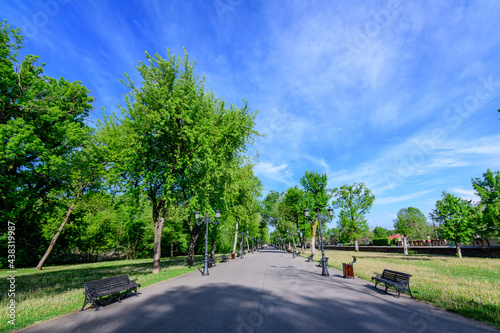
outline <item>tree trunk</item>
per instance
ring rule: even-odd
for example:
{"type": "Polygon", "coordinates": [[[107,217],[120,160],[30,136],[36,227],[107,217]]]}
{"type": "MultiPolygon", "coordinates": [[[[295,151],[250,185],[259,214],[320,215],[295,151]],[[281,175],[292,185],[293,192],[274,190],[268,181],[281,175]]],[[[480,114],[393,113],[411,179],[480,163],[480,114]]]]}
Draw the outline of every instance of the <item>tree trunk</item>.
{"type": "Polygon", "coordinates": [[[245,239],[247,244],[247,252],[250,252],[249,241],[249,237],[245,237],[247,238],[245,239]]]}
{"type": "Polygon", "coordinates": [[[174,248],[173,242],[171,240],[170,247],[170,257],[173,258],[174,256],[173,248],[174,248]]]}
{"type": "Polygon", "coordinates": [[[211,260],[215,260],[215,238],[212,238],[211,242],[211,246],[210,257],[213,259],[211,260]]]}
{"type": "Polygon", "coordinates": [[[359,249],[358,240],[356,236],[356,233],[355,236],[354,242],[355,246],[355,252],[359,252],[359,249]]]}
{"type": "Polygon", "coordinates": [[[76,207],[78,199],[79,199],[84,192],[86,188],[86,185],[82,187],[78,193],[76,198],[68,210],[58,230],[54,236],[53,237],[49,245],[49,246],[44,255],[36,267],[36,270],[41,270],[46,260],[50,254],[59,236],[62,232],[72,212],[76,207]]]}
{"type": "Polygon", "coordinates": [[[462,259],[462,256],[460,243],[456,242],[456,253],[458,257],[458,258],[462,259]]]}
{"type": "Polygon", "coordinates": [[[236,224],[235,236],[234,239],[234,243],[232,253],[233,255],[236,251],[237,242],[238,236],[238,221],[236,224]]]}
{"type": "Polygon", "coordinates": [[[300,234],[299,232],[299,240],[301,243],[301,249],[302,253],[305,253],[305,240],[300,234]]]}
{"type": "Polygon", "coordinates": [[[188,256],[188,265],[192,266],[194,263],[195,247],[197,239],[202,229],[204,224],[203,223],[199,226],[195,225],[192,229],[191,232],[190,242],[188,256]]]}
{"type": "Polygon", "coordinates": [[[160,271],[161,248],[161,240],[162,234],[165,218],[165,210],[164,203],[163,203],[161,208],[161,212],[159,220],[155,221],[155,228],[154,243],[153,264],[153,268],[152,273],[157,275],[160,271]]]}
{"type": "Polygon", "coordinates": [[[408,255],[407,239],[407,237],[405,236],[403,236],[403,243],[404,255],[408,255]]]}
{"type": "Polygon", "coordinates": [[[315,255],[316,252],[315,245],[316,230],[318,222],[316,221],[315,220],[312,226],[312,235],[310,244],[311,254],[314,255],[315,255]]]}

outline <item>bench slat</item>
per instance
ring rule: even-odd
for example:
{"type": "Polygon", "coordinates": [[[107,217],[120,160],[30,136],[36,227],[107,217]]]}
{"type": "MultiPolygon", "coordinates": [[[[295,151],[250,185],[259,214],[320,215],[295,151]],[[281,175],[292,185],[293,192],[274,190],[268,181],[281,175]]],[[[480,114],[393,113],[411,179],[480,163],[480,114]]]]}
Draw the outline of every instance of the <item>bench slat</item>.
{"type": "Polygon", "coordinates": [[[398,298],[401,292],[408,292],[413,299],[409,285],[409,280],[412,275],[406,273],[385,269],[384,269],[383,273],[372,278],[375,282],[375,289],[378,283],[384,283],[386,287],[386,293],[388,287],[391,286],[395,288],[398,292],[398,298]]]}
{"type": "Polygon", "coordinates": [[[134,290],[138,297],[137,288],[142,285],[136,283],[136,279],[131,281],[127,275],[120,275],[120,276],[85,282],[83,284],[85,291],[85,299],[84,304],[82,308],[83,309],[87,303],[92,303],[97,311],[100,311],[95,301],[99,298],[110,295],[119,293],[126,290],[125,295],[126,296],[128,292],[134,290]]]}

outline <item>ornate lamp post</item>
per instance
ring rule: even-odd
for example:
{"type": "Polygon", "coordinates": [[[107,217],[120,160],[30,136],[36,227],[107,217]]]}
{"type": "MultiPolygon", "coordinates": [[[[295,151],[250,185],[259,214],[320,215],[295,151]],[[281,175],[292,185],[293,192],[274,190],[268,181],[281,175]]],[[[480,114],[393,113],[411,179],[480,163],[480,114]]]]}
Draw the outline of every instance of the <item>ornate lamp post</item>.
{"type": "MultiPolygon", "coordinates": [[[[296,258],[296,248],[295,235],[296,234],[292,233],[293,241],[293,258],[296,258]]],[[[297,228],[297,233],[299,233],[299,228],[297,228]]]]}
{"type": "MultiPolygon", "coordinates": [[[[329,273],[327,267],[327,263],[328,259],[325,258],[324,250],[323,237],[322,239],[321,225],[322,221],[330,221],[330,220],[333,215],[333,210],[330,206],[328,209],[329,218],[322,214],[319,214],[319,209],[318,207],[317,212],[318,224],[319,228],[320,244],[322,252],[322,257],[321,261],[322,267],[322,275],[325,276],[329,276],[329,273]]],[[[304,213],[307,219],[308,219],[309,215],[309,209],[305,209],[304,213]]]]}
{"type": "Polygon", "coordinates": [[[204,269],[202,273],[202,276],[209,275],[208,266],[208,224],[212,222],[212,223],[217,224],[219,223],[220,216],[220,212],[217,208],[216,212],[216,215],[217,221],[212,220],[208,215],[208,211],[199,223],[200,212],[198,211],[195,212],[195,218],[199,226],[202,222],[206,224],[206,231],[205,250],[204,265],[204,269]]]}

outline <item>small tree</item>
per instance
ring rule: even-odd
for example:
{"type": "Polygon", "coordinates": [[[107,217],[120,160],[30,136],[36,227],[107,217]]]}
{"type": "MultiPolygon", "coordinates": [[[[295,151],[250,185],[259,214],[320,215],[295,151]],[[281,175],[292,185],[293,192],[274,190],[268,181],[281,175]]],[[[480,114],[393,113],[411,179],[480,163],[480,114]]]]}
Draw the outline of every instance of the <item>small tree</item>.
{"type": "Polygon", "coordinates": [[[403,240],[404,254],[408,256],[407,240],[408,236],[412,236],[415,232],[417,230],[417,226],[424,224],[426,224],[426,219],[424,214],[418,209],[413,207],[406,208],[400,209],[397,215],[397,219],[394,220],[394,226],[397,232],[403,235],[403,240]]]}
{"type": "Polygon", "coordinates": [[[345,185],[339,188],[336,188],[333,192],[336,199],[335,207],[342,209],[339,216],[339,225],[344,234],[351,235],[354,239],[355,247],[355,251],[359,251],[358,241],[362,236],[362,232],[368,230],[367,220],[366,220],[365,216],[370,210],[373,204],[375,197],[367,187],[362,183],[355,183],[352,185],[345,185]]]}
{"type": "Polygon", "coordinates": [[[457,197],[444,191],[442,194],[442,199],[436,202],[436,208],[433,213],[440,225],[441,232],[445,238],[454,241],[456,246],[457,256],[462,259],[461,248],[461,244],[470,243],[475,237],[477,230],[477,211],[470,201],[457,197]]]}
{"type": "Polygon", "coordinates": [[[374,238],[386,238],[388,237],[388,233],[387,229],[377,226],[373,229],[374,238]]]}
{"type": "MultiPolygon", "coordinates": [[[[312,206],[312,213],[314,214],[318,209],[321,211],[326,207],[331,197],[326,188],[327,182],[327,174],[320,174],[314,171],[306,171],[304,176],[300,180],[301,185],[304,187],[305,195],[305,201],[309,201],[312,206]]],[[[316,229],[318,226],[318,221],[319,220],[315,219],[312,225],[311,246],[311,252],[314,256],[315,252],[315,243],[316,229]]],[[[313,214],[313,219],[315,218],[313,214]]]]}
{"type": "Polygon", "coordinates": [[[476,178],[472,180],[472,184],[478,196],[481,197],[481,225],[478,231],[483,237],[488,237],[493,238],[500,237],[500,171],[493,172],[488,169],[486,173],[483,174],[483,179],[476,178]]]}

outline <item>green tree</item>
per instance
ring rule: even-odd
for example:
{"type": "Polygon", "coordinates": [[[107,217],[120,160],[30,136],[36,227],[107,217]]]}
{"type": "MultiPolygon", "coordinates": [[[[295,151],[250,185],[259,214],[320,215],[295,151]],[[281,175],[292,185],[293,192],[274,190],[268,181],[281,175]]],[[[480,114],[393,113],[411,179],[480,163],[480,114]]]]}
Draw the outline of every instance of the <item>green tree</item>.
{"type": "MultiPolygon", "coordinates": [[[[311,209],[311,218],[313,222],[311,230],[311,253],[315,255],[315,243],[316,229],[318,226],[318,219],[315,217],[318,210],[321,212],[325,209],[332,196],[327,189],[327,174],[320,174],[314,171],[306,171],[304,176],[300,180],[301,185],[304,187],[306,206],[311,209]]],[[[327,226],[323,226],[324,230],[327,226]]]]}
{"type": "Polygon", "coordinates": [[[336,245],[340,240],[340,230],[337,228],[331,228],[327,230],[325,234],[327,238],[330,243],[336,245]]]}
{"type": "Polygon", "coordinates": [[[62,78],[57,80],[43,75],[44,63],[38,64],[39,56],[27,55],[19,62],[17,53],[22,47],[23,38],[19,29],[12,29],[5,21],[0,24],[0,205],[0,220],[16,223],[16,246],[18,263],[35,264],[46,245],[40,231],[47,215],[51,215],[58,205],[58,197],[64,193],[75,191],[75,183],[71,180],[75,172],[74,168],[80,155],[91,130],[85,123],[93,102],[90,91],[78,81],[70,82],[62,78]]]}
{"type": "Polygon", "coordinates": [[[376,226],[373,231],[374,235],[374,238],[387,238],[389,236],[388,231],[388,230],[379,226],[376,226]]]}
{"type": "Polygon", "coordinates": [[[354,239],[355,247],[355,251],[359,251],[358,241],[362,236],[362,232],[369,230],[365,215],[371,210],[375,197],[365,185],[364,183],[355,183],[352,185],[343,185],[342,187],[334,189],[333,193],[336,199],[335,203],[335,207],[341,209],[339,216],[339,226],[343,233],[350,239],[354,239]]]}
{"type": "Polygon", "coordinates": [[[140,62],[137,68],[142,78],[142,87],[138,88],[127,75],[126,85],[132,90],[126,98],[126,107],[120,107],[124,117],[119,121],[115,116],[107,117],[99,124],[103,140],[114,154],[113,160],[115,181],[131,191],[140,191],[146,194],[151,202],[155,230],[153,254],[153,273],[160,272],[161,240],[167,212],[171,206],[184,205],[187,215],[186,225],[190,233],[190,259],[194,254],[196,240],[203,226],[195,224],[194,211],[209,212],[212,216],[216,206],[222,205],[221,180],[226,172],[226,165],[234,166],[235,162],[243,153],[252,136],[257,133],[253,130],[255,114],[250,113],[246,102],[242,108],[237,108],[231,105],[227,107],[222,99],[216,98],[204,89],[204,79],[200,79],[194,73],[194,63],[190,62],[186,52],[183,60],[174,56],[169,51],[167,60],[158,55],[152,56],[146,53],[148,64],[140,62]]]}
{"type": "Polygon", "coordinates": [[[295,186],[290,188],[284,193],[281,202],[280,200],[281,211],[284,219],[291,223],[288,227],[290,232],[297,235],[302,248],[302,252],[305,253],[305,239],[311,235],[311,225],[307,221],[304,215],[304,211],[307,207],[307,200],[304,191],[295,186]],[[297,228],[299,231],[297,234],[297,228]]]}
{"type": "Polygon", "coordinates": [[[449,193],[443,191],[442,195],[442,199],[436,202],[436,207],[433,213],[440,226],[440,231],[444,236],[447,239],[454,241],[456,246],[457,256],[462,259],[461,249],[461,245],[469,243],[474,240],[477,232],[477,228],[478,216],[477,211],[470,201],[457,197],[449,193]]]}
{"type": "Polygon", "coordinates": [[[394,221],[394,227],[397,232],[403,235],[403,240],[404,254],[408,256],[407,237],[414,235],[421,225],[427,223],[425,216],[419,209],[412,207],[407,207],[399,210],[397,217],[394,221]]]}
{"type": "Polygon", "coordinates": [[[486,173],[483,173],[483,179],[478,178],[472,179],[472,184],[477,194],[481,199],[481,224],[478,229],[478,231],[482,237],[489,238],[496,238],[500,237],[500,171],[493,172],[488,169],[486,173]]]}

